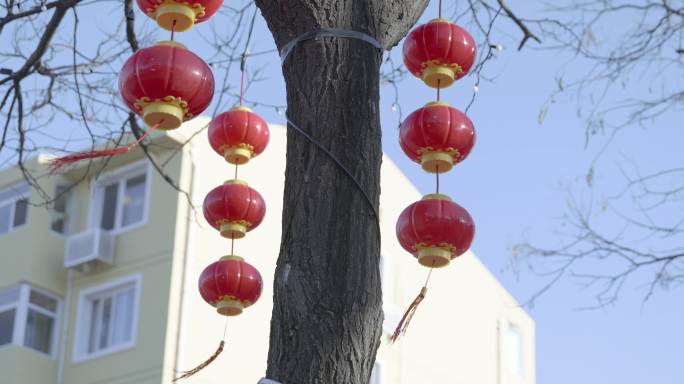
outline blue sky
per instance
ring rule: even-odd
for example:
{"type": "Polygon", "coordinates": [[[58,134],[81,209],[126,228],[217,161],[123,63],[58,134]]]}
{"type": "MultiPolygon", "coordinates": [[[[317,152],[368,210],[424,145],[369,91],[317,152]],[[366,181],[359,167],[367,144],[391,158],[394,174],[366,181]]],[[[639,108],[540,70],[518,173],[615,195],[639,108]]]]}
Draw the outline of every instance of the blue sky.
{"type": "MultiPolygon", "coordinates": [[[[618,166],[628,159],[637,163],[642,172],[656,171],[681,161],[681,145],[684,135],[681,129],[682,113],[672,114],[644,128],[636,127],[623,132],[600,159],[595,171],[595,188],[587,189],[585,177],[592,161],[605,138],[597,137],[585,148],[584,123],[576,114],[577,100],[567,97],[551,105],[541,125],[538,116],[554,90],[558,69],[567,62],[567,57],[552,52],[529,49],[515,52],[519,32],[506,20],[501,19],[501,28],[511,34],[501,33],[503,49],[486,69],[496,80],[480,84],[476,101],[469,114],[475,125],[478,136],[476,146],[468,159],[442,178],[442,189],[471,212],[478,230],[472,247],[477,255],[519,301],[527,301],[546,281],[524,270],[517,274],[511,267],[511,247],[527,239],[539,245],[558,245],[557,232],[563,229],[563,217],[570,196],[583,203],[603,201],[625,184],[618,166]]],[[[633,384],[684,384],[684,365],[681,357],[684,344],[684,306],[681,299],[682,290],[660,291],[646,303],[642,302],[648,280],[642,276],[626,287],[619,303],[599,310],[578,310],[594,303],[592,291],[583,290],[576,280],[563,280],[528,309],[537,323],[537,383],[542,384],[610,383],[633,384]]],[[[397,114],[392,107],[394,92],[391,86],[383,85],[381,106],[384,150],[425,193],[432,191],[434,180],[405,157],[397,142],[397,114]]],[[[265,65],[265,81],[254,84],[246,97],[268,104],[285,105],[285,92],[278,56],[274,53],[253,59],[250,63],[253,68],[265,65]]],[[[412,77],[407,77],[399,86],[400,103],[404,116],[434,98],[434,92],[412,77]]],[[[443,92],[443,99],[463,110],[472,96],[473,78],[467,78],[443,92]]],[[[273,50],[274,44],[262,18],[258,18],[251,51],[273,50]]],[[[213,27],[210,21],[177,38],[202,54],[201,35],[213,27]]],[[[83,31],[108,21],[104,14],[94,15],[91,8],[81,14],[83,31]]],[[[273,107],[255,110],[270,122],[282,123],[284,119],[273,107]]],[[[533,3],[511,2],[523,12],[537,12],[533,3]]],[[[138,12],[138,19],[147,31],[155,27],[138,12]]],[[[622,225],[613,216],[603,220],[606,227],[622,225]]],[[[120,3],[105,3],[104,7],[120,13],[120,3]]],[[[422,21],[433,18],[436,13],[433,3],[422,21]]],[[[400,45],[390,54],[401,63],[400,45]]],[[[238,84],[237,72],[233,72],[231,82],[238,84]]],[[[682,211],[669,213],[681,218],[682,211]]],[[[165,34],[157,33],[158,38],[166,38],[165,34]]]]}

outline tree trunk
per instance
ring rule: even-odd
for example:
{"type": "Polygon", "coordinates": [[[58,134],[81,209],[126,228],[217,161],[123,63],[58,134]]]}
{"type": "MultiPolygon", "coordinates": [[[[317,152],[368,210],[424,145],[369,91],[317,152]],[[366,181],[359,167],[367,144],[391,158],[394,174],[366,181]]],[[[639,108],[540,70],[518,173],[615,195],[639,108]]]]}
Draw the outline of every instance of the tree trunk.
{"type": "MultiPolygon", "coordinates": [[[[371,201],[367,200],[363,192],[331,157],[290,126],[288,130],[287,159],[281,246],[274,282],[274,299],[268,360],[267,377],[288,384],[339,383],[368,384],[382,332],[382,301],[379,272],[380,236],[376,216],[380,190],[380,168],[382,156],[379,108],[379,72],[383,53],[368,43],[352,39],[326,37],[301,43],[292,51],[283,67],[287,89],[288,117],[324,147],[349,170],[371,201]]],[[[289,1],[257,0],[279,47],[306,32],[324,27],[361,31],[375,37],[386,47],[394,46],[415,22],[428,1],[332,0],[295,0],[289,1]]]]}

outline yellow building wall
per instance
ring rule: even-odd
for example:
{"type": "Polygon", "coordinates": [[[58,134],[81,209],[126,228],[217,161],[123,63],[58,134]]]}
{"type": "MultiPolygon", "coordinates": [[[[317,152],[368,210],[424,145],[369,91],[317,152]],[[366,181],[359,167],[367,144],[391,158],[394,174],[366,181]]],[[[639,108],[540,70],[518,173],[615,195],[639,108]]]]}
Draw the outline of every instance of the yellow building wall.
{"type": "MultiPolygon", "coordinates": [[[[161,383],[163,377],[173,377],[172,368],[166,365],[169,354],[166,349],[168,336],[167,319],[176,315],[177,309],[170,310],[172,277],[174,260],[181,258],[176,238],[183,238],[176,233],[180,193],[171,188],[153,168],[146,164],[151,181],[151,186],[148,210],[148,220],[145,225],[126,231],[116,236],[114,266],[100,266],[86,273],[77,273],[74,282],[71,311],[64,376],[64,382],[70,384],[113,383],[161,383]],[[141,294],[138,311],[137,336],[136,343],[132,348],[80,362],[74,362],[73,357],[75,328],[78,324],[75,319],[80,291],[135,274],[141,274],[141,294]]],[[[180,176],[184,158],[181,152],[169,161],[164,171],[185,188],[180,176]]],[[[157,151],[156,156],[161,163],[170,155],[171,151],[157,151]]],[[[80,219],[87,222],[87,216],[80,219]]]]}

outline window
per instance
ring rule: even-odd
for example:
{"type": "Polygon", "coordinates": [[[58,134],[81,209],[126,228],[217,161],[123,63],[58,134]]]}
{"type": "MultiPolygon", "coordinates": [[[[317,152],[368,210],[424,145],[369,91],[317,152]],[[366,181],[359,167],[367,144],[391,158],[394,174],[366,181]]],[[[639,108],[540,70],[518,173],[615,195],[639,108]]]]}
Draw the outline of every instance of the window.
{"type": "Polygon", "coordinates": [[[0,292],[0,346],[10,344],[20,345],[46,354],[53,355],[56,342],[56,328],[59,306],[59,300],[51,295],[24,284],[0,292]]]}
{"type": "Polygon", "coordinates": [[[394,295],[394,291],[395,277],[393,273],[393,267],[391,258],[388,258],[385,254],[381,254],[380,259],[380,266],[379,264],[381,281],[383,308],[384,313],[383,330],[391,335],[401,318],[402,312],[395,302],[394,295]]]}
{"type": "Polygon", "coordinates": [[[107,230],[123,230],[145,222],[147,213],[147,203],[149,192],[149,179],[146,167],[135,166],[133,170],[124,169],[124,172],[118,172],[107,178],[96,187],[94,209],[95,215],[91,219],[91,225],[107,230]]]}
{"type": "Polygon", "coordinates": [[[73,194],[69,187],[60,185],[56,187],[55,195],[55,199],[53,203],[52,221],[51,226],[52,230],[63,235],[67,235],[70,234],[71,228],[71,212],[73,204],[72,198],[73,194]]]}
{"type": "Polygon", "coordinates": [[[25,224],[27,220],[28,206],[28,198],[30,194],[30,186],[26,183],[22,183],[0,191],[0,235],[5,234],[25,224]]]}
{"type": "Polygon", "coordinates": [[[519,327],[509,322],[504,322],[502,336],[502,353],[503,351],[502,361],[503,369],[508,373],[519,377],[523,376],[523,347],[522,334],[519,327]]]}
{"type": "Polygon", "coordinates": [[[382,384],[383,382],[383,369],[382,364],[376,361],[373,367],[369,384],[382,384]]]}
{"type": "Polygon", "coordinates": [[[137,319],[137,310],[140,292],[140,275],[134,277],[87,290],[81,293],[79,304],[78,324],[74,354],[74,360],[78,361],[93,357],[97,357],[131,347],[135,344],[135,331],[137,319]]]}

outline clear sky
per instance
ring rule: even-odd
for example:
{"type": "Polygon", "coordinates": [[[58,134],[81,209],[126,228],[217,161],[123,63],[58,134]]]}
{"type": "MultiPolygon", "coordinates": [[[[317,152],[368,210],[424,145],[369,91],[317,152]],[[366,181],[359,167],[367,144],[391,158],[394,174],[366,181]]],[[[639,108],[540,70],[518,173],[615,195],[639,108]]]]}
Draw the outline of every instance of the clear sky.
{"type": "MultiPolygon", "coordinates": [[[[600,200],[615,193],[625,182],[616,165],[627,158],[638,163],[642,172],[656,171],[681,160],[681,145],[684,135],[681,129],[683,113],[673,114],[651,126],[628,130],[617,139],[603,157],[595,172],[596,185],[592,192],[586,187],[585,176],[602,141],[600,137],[585,149],[584,124],[576,113],[576,100],[568,98],[551,105],[542,125],[539,121],[540,111],[555,87],[555,76],[567,58],[551,52],[535,50],[515,51],[518,31],[502,18],[501,28],[511,33],[511,38],[502,40],[504,48],[492,62],[488,74],[496,76],[495,81],[482,83],[470,115],[478,134],[476,147],[468,159],[442,178],[442,190],[471,212],[478,230],[473,246],[476,254],[520,302],[525,301],[545,283],[544,279],[524,271],[517,275],[511,268],[511,247],[528,239],[537,244],[557,245],[556,231],[561,230],[569,196],[600,200]]],[[[660,291],[644,305],[647,279],[627,286],[617,304],[598,310],[577,310],[581,307],[594,304],[591,291],[584,290],[575,280],[561,282],[527,309],[537,323],[537,383],[542,384],[684,384],[684,307],[681,290],[660,291]]],[[[434,180],[406,158],[398,145],[397,114],[392,107],[394,92],[390,85],[382,85],[383,149],[425,193],[432,191],[434,180]]],[[[250,63],[252,68],[264,65],[266,80],[253,85],[246,98],[274,105],[285,105],[285,94],[278,56],[274,53],[253,59],[250,63]]],[[[404,116],[434,98],[434,92],[409,76],[399,86],[399,99],[404,116]]],[[[473,79],[467,78],[444,92],[443,99],[463,109],[472,95],[473,79]]],[[[273,50],[274,44],[262,18],[258,18],[251,51],[273,50]]],[[[178,34],[180,41],[202,52],[202,34],[210,26],[199,26],[189,33],[178,34]]],[[[108,19],[100,12],[100,20],[83,11],[81,29],[86,30],[108,19]]],[[[281,123],[285,120],[273,107],[255,110],[270,122],[281,123]]],[[[524,12],[535,12],[533,2],[510,2],[524,12]]],[[[119,14],[120,2],[107,2],[102,7],[119,14]]],[[[432,19],[436,12],[433,3],[422,21],[432,19]]],[[[146,31],[153,27],[136,9],[139,21],[144,21],[146,31]]],[[[401,62],[400,46],[391,53],[397,63],[401,62]]],[[[235,72],[230,80],[236,84],[240,80],[235,72]]],[[[618,226],[622,223],[615,221],[606,224],[618,226]]],[[[395,257],[411,257],[404,253],[395,257]]]]}

